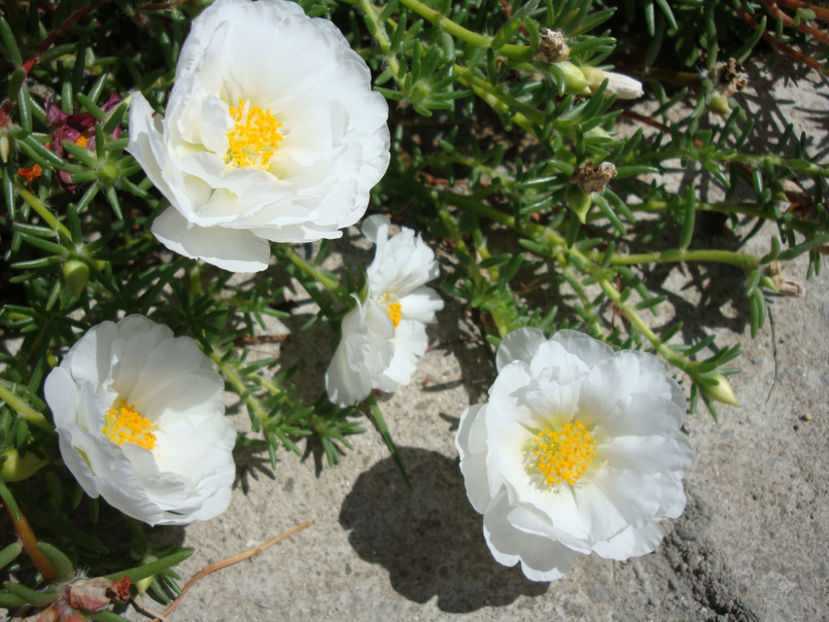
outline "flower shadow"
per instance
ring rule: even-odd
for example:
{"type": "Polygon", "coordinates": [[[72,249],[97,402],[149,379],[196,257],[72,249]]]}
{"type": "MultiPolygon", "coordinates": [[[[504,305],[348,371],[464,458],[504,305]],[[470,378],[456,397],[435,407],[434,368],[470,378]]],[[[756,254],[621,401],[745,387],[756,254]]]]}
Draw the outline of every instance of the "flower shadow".
{"type": "Polygon", "coordinates": [[[391,584],[398,593],[415,602],[424,603],[437,594],[437,606],[443,611],[451,613],[471,612],[486,606],[502,606],[510,604],[520,595],[538,596],[547,590],[549,583],[533,583],[524,578],[519,568],[504,568],[494,561],[483,539],[481,518],[468,502],[456,462],[436,452],[413,448],[397,448],[412,483],[410,487],[406,485],[391,458],[385,458],[360,475],[342,504],[339,521],[350,532],[349,541],[361,559],[382,565],[389,571],[391,584]]]}

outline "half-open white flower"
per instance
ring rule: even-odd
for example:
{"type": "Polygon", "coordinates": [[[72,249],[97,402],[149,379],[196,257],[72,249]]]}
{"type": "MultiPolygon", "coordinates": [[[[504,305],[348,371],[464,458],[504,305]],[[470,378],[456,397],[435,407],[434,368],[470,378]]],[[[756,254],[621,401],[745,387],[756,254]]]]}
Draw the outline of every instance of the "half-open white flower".
{"type": "Polygon", "coordinates": [[[354,404],[365,398],[373,388],[391,392],[408,383],[415,369],[417,360],[426,350],[428,343],[425,325],[434,321],[436,312],[443,308],[443,301],[434,290],[424,284],[438,276],[438,268],[433,252],[412,229],[403,227],[399,233],[388,238],[389,221],[385,216],[374,215],[365,220],[363,234],[376,243],[376,255],[367,270],[367,295],[342,319],[342,337],[325,376],[326,390],[331,401],[342,405],[354,404]]]}
{"type": "Polygon", "coordinates": [[[468,497],[483,519],[484,537],[497,562],[511,567],[520,561],[524,574],[533,581],[560,579],[579,553],[593,553],[619,561],[653,551],[663,538],[657,521],[680,516],[686,504],[682,481],[691,464],[692,451],[679,430],[687,402],[656,356],[636,351],[615,352],[603,343],[577,331],[559,331],[548,341],[538,329],[523,328],[506,335],[496,355],[498,374],[485,404],[472,406],[462,414],[456,439],[468,497]]]}
{"type": "Polygon", "coordinates": [[[218,0],[194,20],[181,51],[165,117],[158,116],[139,92],[132,93],[128,149],[172,206],[153,222],[152,233],[172,251],[236,272],[251,272],[266,269],[270,254],[269,242],[304,242],[341,236],[340,229],[358,222],[367,208],[369,191],[383,176],[389,161],[388,109],[384,97],[371,90],[369,69],[330,20],[308,18],[298,4],[281,0],[218,0]]]}
{"type": "Polygon", "coordinates": [[[63,460],[89,497],[102,496],[109,504],[130,516],[150,524],[182,524],[215,517],[228,507],[235,473],[232,451],[237,434],[230,420],[224,416],[223,381],[193,340],[187,337],[174,337],[170,329],[137,314],[115,323],[107,321],[92,328],[70,349],[59,366],[51,371],[45,382],[45,398],[53,414],[63,460]]]}

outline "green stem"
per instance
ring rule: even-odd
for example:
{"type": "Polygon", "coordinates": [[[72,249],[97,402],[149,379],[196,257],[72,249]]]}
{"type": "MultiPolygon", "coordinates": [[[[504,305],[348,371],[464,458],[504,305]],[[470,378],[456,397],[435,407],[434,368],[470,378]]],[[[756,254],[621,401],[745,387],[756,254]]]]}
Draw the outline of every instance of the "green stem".
{"type": "MultiPolygon", "coordinates": [[[[442,30],[450,34],[457,39],[474,47],[485,49],[491,48],[493,38],[469,30],[419,0],[400,0],[402,4],[442,30]]],[[[513,60],[528,60],[532,58],[532,50],[529,46],[509,44],[504,44],[497,53],[513,60]]]]}
{"type": "Polygon", "coordinates": [[[605,278],[601,276],[598,267],[589,266],[589,270],[608,297],[616,304],[625,316],[638,331],[643,334],[664,359],[674,366],[692,375],[692,369],[695,363],[678,353],[663,342],[650,328],[632,307],[621,299],[621,293],[605,278]]]}
{"type": "Polygon", "coordinates": [[[215,362],[222,374],[245,402],[251,414],[261,426],[268,420],[268,414],[262,404],[251,392],[237,372],[235,367],[225,362],[221,357],[218,351],[214,350],[209,353],[210,358],[215,362]]]}
{"type": "Polygon", "coordinates": [[[53,427],[48,421],[43,414],[35,410],[22,398],[16,395],[9,390],[2,384],[0,384],[0,398],[22,418],[40,428],[47,431],[53,431],[53,427]]]}
{"type": "Polygon", "coordinates": [[[68,229],[61,223],[57,219],[40,200],[20,184],[15,183],[15,188],[19,194],[25,201],[41,218],[48,226],[57,232],[59,231],[64,234],[67,238],[71,239],[71,234],[68,229]]]}
{"type": "MultiPolygon", "coordinates": [[[[474,260],[475,254],[468,248],[458,227],[446,208],[442,206],[441,202],[437,200],[437,194],[433,193],[434,202],[439,218],[448,231],[454,243],[458,249],[474,260]]],[[[500,336],[503,337],[510,331],[509,320],[500,307],[493,305],[486,308],[493,320],[500,336]]],[[[483,277],[479,269],[470,270],[470,276],[476,285],[482,284],[483,277]]],[[[484,251],[488,253],[484,247],[484,251]]],[[[478,264],[474,264],[476,268],[478,264]]]]}
{"type": "Polygon", "coordinates": [[[682,158],[699,161],[708,159],[720,162],[734,162],[744,164],[753,167],[761,167],[767,163],[780,168],[787,168],[808,174],[818,175],[822,177],[829,177],[829,167],[823,168],[818,165],[802,159],[795,158],[791,159],[773,155],[759,155],[736,152],[710,152],[702,153],[696,150],[683,148],[674,148],[641,155],[638,164],[644,164],[650,162],[660,162],[671,159],[682,158]]]}
{"type": "Polygon", "coordinates": [[[348,297],[348,294],[337,280],[330,275],[310,264],[300,257],[293,248],[285,244],[278,245],[283,255],[297,267],[320,283],[333,294],[340,299],[348,297]]]}
{"type": "Polygon", "coordinates": [[[401,75],[399,62],[391,50],[391,44],[387,33],[383,24],[378,18],[378,10],[367,0],[360,0],[360,6],[370,22],[372,26],[372,33],[380,48],[386,56],[386,60],[389,68],[396,82],[400,85],[404,82],[405,77],[401,75]]]}

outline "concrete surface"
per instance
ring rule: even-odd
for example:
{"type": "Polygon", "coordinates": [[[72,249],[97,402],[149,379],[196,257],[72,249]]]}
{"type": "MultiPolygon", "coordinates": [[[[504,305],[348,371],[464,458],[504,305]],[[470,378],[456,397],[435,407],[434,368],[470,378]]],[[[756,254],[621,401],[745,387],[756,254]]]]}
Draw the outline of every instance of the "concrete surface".
{"type": "MultiPolygon", "coordinates": [[[[750,339],[741,275],[733,270],[681,266],[651,270],[650,276],[670,297],[663,314],[686,321],[686,337],[718,333],[720,346],[742,341],[745,353],[735,362],[743,371],[731,380],[743,407],[721,407],[719,423],[702,409],[686,418],[685,428],[697,457],[686,483],[688,507],[681,519],[663,524],[668,536],[655,553],[620,564],[593,556],[582,558],[564,580],[550,584],[528,582],[517,568],[505,569],[493,561],[483,541],[480,519],[466,500],[453,441],[458,418],[467,404],[481,402],[494,375],[493,356],[462,307],[450,302],[431,332],[432,343],[445,344],[425,354],[411,385],[381,400],[381,408],[414,484],[406,488],[378,435],[366,419],[367,434],[351,439],[354,446],[337,466],[317,470],[313,451],[304,459],[283,451],[276,471],[271,473],[264,455],[238,455],[247,493],[237,485],[230,509],[218,519],[179,530],[177,535],[198,551],[180,567],[185,580],[202,567],[259,544],[304,521],[314,525],[255,558],[205,577],[188,593],[170,619],[177,622],[275,620],[507,620],[717,620],[812,621],[829,619],[829,499],[829,274],[829,259],[823,258],[823,274],[806,283],[803,298],[767,297],[772,318],[755,341],[750,339]]],[[[825,146],[825,84],[771,78],[755,71],[753,79],[772,99],[745,96],[762,125],[793,119],[825,146]]],[[[285,360],[302,363],[303,383],[312,395],[319,386],[329,357],[327,330],[282,344],[285,360]]],[[[767,250],[769,226],[747,248],[761,256],[767,250]]],[[[785,267],[790,278],[804,279],[806,262],[803,257],[785,267]]],[[[241,430],[247,425],[247,414],[235,415],[241,430]]]]}

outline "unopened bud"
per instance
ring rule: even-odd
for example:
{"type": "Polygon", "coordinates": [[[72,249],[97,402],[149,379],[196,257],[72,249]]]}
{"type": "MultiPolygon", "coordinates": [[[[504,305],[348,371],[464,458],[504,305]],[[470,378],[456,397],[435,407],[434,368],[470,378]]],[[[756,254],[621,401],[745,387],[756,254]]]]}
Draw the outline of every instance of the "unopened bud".
{"type": "Polygon", "coordinates": [[[20,452],[16,449],[8,449],[0,453],[0,455],[4,460],[0,469],[0,479],[7,482],[16,482],[29,478],[43,466],[48,462],[32,452],[26,452],[21,456],[20,452]]]}
{"type": "Polygon", "coordinates": [[[590,207],[592,203],[590,195],[584,192],[581,188],[576,185],[572,185],[568,190],[566,196],[567,205],[578,218],[581,223],[584,224],[590,207]]]}
{"type": "Polygon", "coordinates": [[[71,292],[76,295],[80,295],[86,287],[90,272],[89,267],[85,262],[77,260],[68,260],[63,264],[62,269],[64,279],[71,292]]]}
{"type": "Polygon", "coordinates": [[[546,28],[541,31],[539,43],[534,58],[536,61],[545,62],[559,62],[567,60],[571,50],[565,41],[563,33],[559,30],[554,30],[550,28],[546,28]]]}
{"type": "Polygon", "coordinates": [[[4,164],[8,162],[9,157],[11,150],[11,144],[10,139],[6,131],[0,131],[0,160],[4,164]]]}
{"type": "Polygon", "coordinates": [[[713,92],[710,97],[708,103],[709,110],[721,116],[727,116],[730,112],[730,105],[726,96],[718,92],[713,92]]]}
{"type": "Polygon", "coordinates": [[[103,184],[108,186],[114,183],[119,178],[119,170],[112,162],[105,162],[97,169],[97,176],[99,181],[103,184]]]}
{"type": "Polygon", "coordinates": [[[737,407],[739,406],[734,390],[724,375],[719,373],[715,373],[706,376],[705,378],[715,381],[715,383],[705,382],[700,383],[703,395],[709,399],[737,407]]]}
{"type": "Polygon", "coordinates": [[[590,81],[591,91],[594,91],[599,88],[606,78],[608,81],[606,92],[614,95],[621,99],[635,99],[641,97],[644,93],[641,82],[627,75],[615,72],[609,72],[593,67],[584,66],[581,69],[586,79],[590,81]]]}
{"type": "Polygon", "coordinates": [[[569,61],[563,61],[555,64],[560,69],[564,76],[566,92],[578,95],[591,95],[591,84],[581,69],[569,61]]]}

